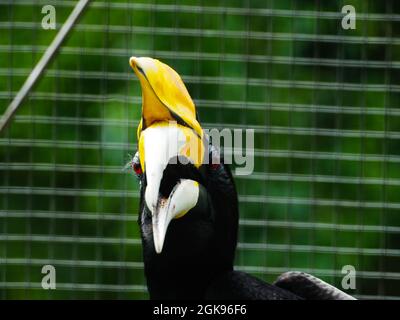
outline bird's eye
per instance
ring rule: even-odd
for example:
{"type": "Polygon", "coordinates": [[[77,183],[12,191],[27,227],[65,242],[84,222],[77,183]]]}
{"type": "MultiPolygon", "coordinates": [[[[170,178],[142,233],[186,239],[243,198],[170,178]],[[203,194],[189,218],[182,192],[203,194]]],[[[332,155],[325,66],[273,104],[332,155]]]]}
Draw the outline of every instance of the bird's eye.
{"type": "Polygon", "coordinates": [[[218,170],[221,166],[221,164],[219,163],[211,163],[210,166],[212,170],[218,170]]]}
{"type": "Polygon", "coordinates": [[[210,168],[213,170],[219,170],[219,169],[221,166],[221,160],[219,151],[215,147],[211,145],[210,148],[209,161],[210,159],[209,165],[210,163],[210,168]]]}
{"type": "Polygon", "coordinates": [[[141,166],[139,157],[139,153],[137,151],[135,155],[132,159],[131,162],[131,167],[137,176],[139,176],[143,174],[143,172],[141,166]]]}
{"type": "Polygon", "coordinates": [[[133,169],[137,175],[141,175],[143,173],[141,168],[140,164],[134,163],[133,165],[133,169]]]}

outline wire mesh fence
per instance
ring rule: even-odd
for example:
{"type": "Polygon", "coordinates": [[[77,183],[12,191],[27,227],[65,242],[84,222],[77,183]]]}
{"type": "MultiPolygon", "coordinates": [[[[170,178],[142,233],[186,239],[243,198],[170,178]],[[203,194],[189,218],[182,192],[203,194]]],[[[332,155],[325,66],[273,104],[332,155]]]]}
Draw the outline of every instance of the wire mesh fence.
{"type": "MultiPolygon", "coordinates": [[[[204,128],[250,128],[255,130],[255,170],[250,176],[235,176],[240,202],[240,225],[236,267],[270,282],[286,270],[304,270],[341,288],[342,266],[353,265],[356,270],[356,289],[347,291],[359,298],[400,298],[400,141],[400,59],[400,3],[395,1],[294,1],[253,0],[215,1],[193,0],[185,1],[155,0],[139,2],[93,1],[44,75],[0,139],[0,291],[3,298],[147,298],[137,220],[138,184],[133,175],[123,169],[129,155],[136,151],[136,129],[140,117],[141,94],[139,84],[128,64],[130,55],[160,58],[179,72],[196,104],[204,128]],[[52,264],[57,270],[57,290],[42,290],[42,265],[52,264]],[[341,28],[342,6],[352,4],[356,10],[356,30],[341,28]]],[[[2,114],[78,1],[2,0],[0,4],[0,110],[2,114]],[[52,4],[56,10],[56,30],[42,29],[42,6],[52,4]]]]}

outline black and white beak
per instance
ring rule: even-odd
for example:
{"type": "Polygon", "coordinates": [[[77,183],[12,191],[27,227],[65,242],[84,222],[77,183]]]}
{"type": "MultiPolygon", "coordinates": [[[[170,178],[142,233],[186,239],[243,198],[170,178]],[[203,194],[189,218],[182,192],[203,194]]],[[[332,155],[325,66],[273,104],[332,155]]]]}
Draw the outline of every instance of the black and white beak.
{"type": "Polygon", "coordinates": [[[194,207],[196,206],[199,196],[199,186],[198,182],[188,179],[179,179],[169,195],[161,195],[160,190],[161,182],[163,177],[164,171],[171,159],[181,155],[187,143],[187,139],[179,126],[169,126],[161,125],[149,127],[142,132],[139,144],[139,153],[147,184],[144,197],[147,206],[151,212],[152,216],[152,224],[154,245],[157,253],[161,253],[163,248],[165,238],[169,224],[174,219],[182,217],[194,207]]]}

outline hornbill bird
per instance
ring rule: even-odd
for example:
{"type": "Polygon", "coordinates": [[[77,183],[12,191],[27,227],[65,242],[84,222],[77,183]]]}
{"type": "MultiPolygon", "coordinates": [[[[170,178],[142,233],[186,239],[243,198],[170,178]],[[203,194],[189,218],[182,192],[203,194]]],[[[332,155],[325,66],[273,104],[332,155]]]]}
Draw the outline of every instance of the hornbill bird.
{"type": "Polygon", "coordinates": [[[139,79],[142,90],[142,117],[137,131],[138,151],[129,163],[133,168],[140,182],[140,199],[138,221],[140,229],[143,250],[144,270],[151,299],[353,299],[349,295],[326,283],[310,275],[300,272],[288,272],[281,275],[274,284],[268,284],[248,274],[234,270],[233,266],[238,232],[238,197],[231,171],[216,148],[212,147],[198,120],[195,106],[181,78],[175,70],[156,59],[131,57],[129,61],[132,68],[139,79]]]}

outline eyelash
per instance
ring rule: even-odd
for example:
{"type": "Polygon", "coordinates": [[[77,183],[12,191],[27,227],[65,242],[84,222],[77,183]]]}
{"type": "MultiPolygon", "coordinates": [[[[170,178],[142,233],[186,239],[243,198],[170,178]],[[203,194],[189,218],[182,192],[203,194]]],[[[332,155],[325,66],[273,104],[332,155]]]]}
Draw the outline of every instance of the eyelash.
{"type": "Polygon", "coordinates": [[[131,167],[134,172],[137,176],[141,176],[143,173],[140,162],[139,156],[137,152],[136,152],[135,156],[132,158],[131,163],[131,167]]]}

